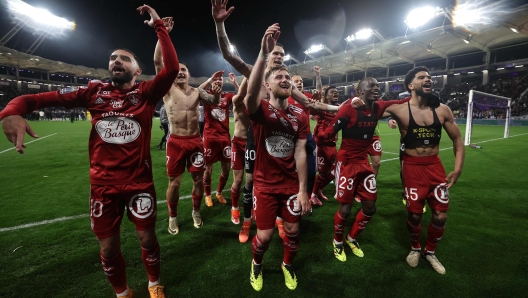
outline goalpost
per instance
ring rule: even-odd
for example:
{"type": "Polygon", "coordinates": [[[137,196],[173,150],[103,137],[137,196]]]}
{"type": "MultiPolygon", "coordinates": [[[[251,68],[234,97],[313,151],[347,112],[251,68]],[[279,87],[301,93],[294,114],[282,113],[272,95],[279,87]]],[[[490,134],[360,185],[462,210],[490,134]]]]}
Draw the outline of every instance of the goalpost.
{"type": "Polygon", "coordinates": [[[470,145],[471,139],[473,121],[473,113],[475,109],[481,111],[487,111],[493,108],[498,108],[505,109],[506,113],[505,118],[504,117],[505,123],[504,138],[509,138],[509,131],[511,116],[511,98],[504,97],[473,90],[470,90],[469,95],[467,111],[466,119],[467,118],[465,137],[464,144],[466,146],[470,145]]]}

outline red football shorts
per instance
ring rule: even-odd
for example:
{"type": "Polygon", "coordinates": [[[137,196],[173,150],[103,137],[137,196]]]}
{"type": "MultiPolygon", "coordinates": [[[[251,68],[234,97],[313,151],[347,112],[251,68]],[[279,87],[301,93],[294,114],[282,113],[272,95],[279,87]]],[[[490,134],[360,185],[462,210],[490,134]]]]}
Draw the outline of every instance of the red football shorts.
{"type": "Polygon", "coordinates": [[[382,154],[382,148],[379,136],[376,136],[372,137],[371,143],[368,150],[368,154],[371,156],[381,156],[382,154]]]}
{"type": "Polygon", "coordinates": [[[167,157],[167,173],[169,177],[176,177],[181,175],[184,173],[186,164],[189,172],[201,172],[205,171],[205,165],[203,153],[204,151],[203,141],[199,135],[185,136],[178,136],[170,134],[166,144],[167,157]]]}
{"type": "Polygon", "coordinates": [[[276,217],[279,216],[286,222],[291,223],[298,223],[301,219],[301,207],[297,200],[298,186],[287,188],[276,189],[256,187],[253,188],[253,207],[257,229],[264,230],[273,229],[275,226],[276,217]]]}
{"type": "Polygon", "coordinates": [[[316,156],[317,166],[317,171],[319,172],[326,173],[331,171],[334,167],[335,159],[336,159],[337,151],[336,147],[328,146],[317,146],[316,156]]]}
{"type": "Polygon", "coordinates": [[[241,138],[234,136],[231,141],[231,168],[234,170],[244,170],[245,164],[245,153],[246,139],[241,138]]]}
{"type": "Polygon", "coordinates": [[[357,197],[361,200],[371,201],[375,201],[377,197],[376,179],[372,169],[368,161],[356,160],[351,160],[347,161],[337,161],[335,170],[336,188],[336,199],[343,204],[351,204],[354,202],[354,198],[357,197]]]}
{"type": "Polygon", "coordinates": [[[403,181],[405,194],[407,202],[407,211],[414,213],[422,213],[426,199],[431,209],[442,211],[447,211],[449,203],[449,194],[447,188],[446,173],[438,155],[422,157],[415,157],[403,155],[402,165],[403,181]]]}
{"type": "Polygon", "coordinates": [[[222,162],[231,162],[231,141],[228,136],[224,137],[212,137],[204,136],[204,156],[206,165],[210,165],[215,163],[219,161],[222,162]]]}
{"type": "Polygon", "coordinates": [[[157,208],[155,190],[153,182],[145,182],[143,183],[117,185],[91,185],[90,196],[90,209],[91,227],[98,239],[103,239],[119,233],[124,211],[126,208],[128,218],[135,226],[137,230],[144,230],[153,229],[155,226],[157,208]]]}

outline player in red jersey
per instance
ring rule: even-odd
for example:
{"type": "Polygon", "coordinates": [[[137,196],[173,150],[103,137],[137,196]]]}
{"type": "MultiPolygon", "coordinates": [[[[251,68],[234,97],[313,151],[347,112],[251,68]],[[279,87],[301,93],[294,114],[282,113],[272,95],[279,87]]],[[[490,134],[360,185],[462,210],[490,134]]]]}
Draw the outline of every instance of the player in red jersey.
{"type": "Polygon", "coordinates": [[[152,19],[144,22],[156,29],[166,67],[151,81],[146,81],[136,84],[135,80],[141,73],[137,60],[131,51],[123,49],[114,50],[110,57],[108,68],[112,83],[103,83],[99,81],[91,81],[87,87],[77,87],[65,88],[58,91],[21,96],[12,100],[0,114],[4,131],[9,141],[14,143],[18,152],[23,153],[26,147],[23,143],[24,133],[37,137],[26,121],[20,116],[45,107],[63,106],[69,109],[76,107],[86,107],[92,115],[92,128],[89,139],[90,177],[91,188],[90,203],[90,214],[92,229],[97,237],[100,245],[100,256],[104,272],[115,291],[118,297],[132,297],[132,291],[128,288],[125,270],[125,261],[121,253],[120,240],[120,224],[126,208],[129,220],[135,224],[137,234],[142,251],[142,259],[149,278],[149,289],[151,297],[164,297],[163,288],[159,283],[160,267],[160,250],[155,231],[156,211],[156,196],[153,181],[150,148],[152,120],[157,102],[170,88],[178,73],[178,58],[164,25],[154,9],[145,4],[137,9],[142,14],[148,12],[152,19]]]}
{"type": "MultiPolygon", "coordinates": [[[[215,22],[218,43],[224,59],[232,65],[236,70],[247,78],[250,76],[253,66],[244,62],[241,58],[230,51],[230,44],[229,39],[225,30],[224,22],[235,8],[233,6],[226,10],[227,0],[212,0],[212,15],[215,22]]],[[[255,150],[254,146],[251,127],[248,127],[248,134],[246,150],[246,179],[244,189],[244,210],[245,216],[244,224],[241,231],[244,235],[249,235],[250,218],[245,218],[249,212],[245,206],[252,206],[253,171],[254,155],[255,150]]],[[[305,107],[326,111],[326,110],[337,111],[338,107],[325,104],[312,100],[294,87],[291,94],[294,100],[300,103],[305,107]]],[[[276,43],[268,58],[266,68],[263,73],[276,66],[282,66],[284,61],[285,52],[283,46],[278,43],[276,43]]],[[[281,238],[284,236],[283,224],[281,220],[277,220],[277,224],[281,238]]],[[[270,95],[266,88],[261,88],[260,97],[269,99],[270,95]]]]}
{"type": "Polygon", "coordinates": [[[392,106],[390,116],[397,121],[402,138],[403,147],[402,166],[403,181],[408,210],[407,227],[411,237],[411,251],[405,260],[412,268],[417,266],[421,256],[427,260],[438,273],[445,274],[446,270],[436,257],[435,250],[444,233],[449,203],[449,190],[456,182],[461,174],[464,161],[465,150],[459,129],[455,122],[452,112],[448,106],[440,103],[440,99],[431,93],[432,82],[428,69],[424,67],[416,67],[408,72],[404,80],[405,87],[411,94],[411,98],[407,103],[392,106]],[[446,176],[444,168],[438,156],[442,127],[443,127],[452,141],[455,155],[455,169],[446,176]],[[420,236],[422,228],[421,223],[423,209],[426,199],[432,212],[432,217],[427,230],[427,239],[425,249],[421,254],[420,236]]]}
{"type": "Polygon", "coordinates": [[[292,266],[292,262],[297,252],[299,245],[299,222],[301,218],[310,209],[306,189],[306,154],[305,147],[308,122],[307,116],[299,109],[288,104],[287,98],[290,96],[292,88],[290,75],[284,66],[275,67],[267,72],[265,78],[263,73],[266,67],[266,63],[269,53],[273,51],[276,41],[280,34],[280,29],[277,23],[267,28],[262,40],[261,49],[248,84],[248,92],[244,101],[249,114],[255,137],[257,149],[254,176],[254,210],[257,227],[257,235],[252,239],[253,251],[253,259],[251,265],[250,282],[255,290],[260,291],[263,285],[262,272],[262,263],[264,254],[268,247],[274,230],[276,215],[281,214],[284,220],[285,235],[283,240],[284,252],[284,259],[281,265],[285,278],[285,283],[288,288],[294,290],[297,285],[297,278],[292,266]],[[260,95],[263,79],[266,87],[270,92],[270,100],[261,99],[260,95]]]}
{"type": "Polygon", "coordinates": [[[341,261],[346,261],[346,255],[344,251],[343,240],[344,226],[349,215],[355,196],[361,200],[362,206],[349,233],[344,240],[350,247],[356,256],[363,257],[364,253],[360,248],[356,239],[369,222],[376,211],[375,202],[377,198],[376,178],[368,160],[366,153],[370,144],[378,121],[384,114],[385,110],[390,110],[393,104],[400,101],[378,101],[381,94],[377,80],[368,76],[358,83],[358,92],[360,99],[366,103],[363,109],[355,109],[351,104],[345,103],[325,131],[323,139],[332,140],[339,130],[343,130],[342,135],[342,143],[337,155],[335,171],[336,175],[336,192],[339,208],[334,217],[334,236],[333,247],[336,258],[341,261]]]}
{"type": "MultiPolygon", "coordinates": [[[[201,100],[204,106],[218,104],[221,90],[217,85],[212,88],[213,94],[208,94],[204,89],[188,86],[190,73],[186,64],[180,61],[179,66],[180,71],[169,91],[162,97],[168,113],[170,132],[166,147],[167,173],[169,180],[166,197],[169,213],[168,233],[174,235],[179,233],[178,214],[179,190],[186,165],[191,175],[193,183],[192,194],[192,217],[195,228],[201,228],[203,224],[200,212],[201,202],[204,190],[203,183],[204,162],[203,151],[203,141],[199,134],[199,126],[198,122],[199,112],[198,108],[201,100]]],[[[166,64],[160,53],[160,44],[158,43],[155,48],[154,61],[156,72],[161,72],[166,64]]],[[[172,29],[173,23],[172,19],[164,19],[167,28],[172,29]]]]}
{"type": "MultiPolygon", "coordinates": [[[[216,193],[216,197],[221,204],[226,204],[226,199],[221,195],[229,177],[231,157],[231,141],[229,128],[230,114],[230,108],[234,93],[227,92],[221,94],[219,103],[215,105],[204,105],[204,112],[205,124],[203,133],[204,147],[204,156],[206,169],[204,175],[203,180],[205,191],[205,202],[208,207],[213,207],[213,202],[211,196],[211,180],[213,164],[220,161],[221,165],[221,173],[219,177],[218,185],[216,193]]],[[[211,85],[221,88],[223,87],[223,76],[213,75],[211,85]]],[[[205,90],[208,84],[202,84],[205,90]]]]}
{"type": "MultiPolygon", "coordinates": [[[[317,165],[317,169],[319,173],[314,184],[310,200],[314,205],[322,205],[321,200],[328,200],[321,191],[335,178],[333,174],[335,160],[337,153],[336,147],[337,137],[326,141],[323,137],[324,132],[336,115],[336,112],[328,112],[314,111],[313,114],[315,115],[317,123],[314,129],[314,139],[316,140],[317,148],[316,161],[317,165]]],[[[326,90],[323,98],[323,102],[334,105],[338,104],[339,95],[335,86],[329,86],[326,90]]]]}

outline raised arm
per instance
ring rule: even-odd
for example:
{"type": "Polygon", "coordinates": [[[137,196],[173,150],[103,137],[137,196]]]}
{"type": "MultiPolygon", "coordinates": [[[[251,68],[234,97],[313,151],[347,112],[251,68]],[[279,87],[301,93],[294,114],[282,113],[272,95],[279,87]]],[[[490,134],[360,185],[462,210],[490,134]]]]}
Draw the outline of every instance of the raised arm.
{"type": "Polygon", "coordinates": [[[261,43],[261,50],[253,68],[252,74],[249,78],[247,95],[244,100],[247,109],[250,114],[254,114],[258,109],[260,105],[260,100],[259,96],[264,77],[264,74],[266,66],[266,61],[269,54],[273,49],[280,34],[280,28],[278,23],[276,23],[267,28],[267,29],[261,43]]]}
{"type": "Polygon", "coordinates": [[[197,88],[197,89],[199,93],[199,98],[206,104],[211,104],[215,105],[219,104],[220,100],[220,95],[222,90],[220,86],[213,84],[211,88],[211,94],[207,93],[208,92],[201,88],[197,88]]]}
{"type": "Polygon", "coordinates": [[[233,98],[233,105],[236,106],[237,106],[244,103],[244,99],[247,93],[247,89],[248,83],[246,78],[244,77],[236,95],[233,98]]]}
{"type": "Polygon", "coordinates": [[[249,78],[253,67],[247,64],[238,56],[237,56],[230,51],[230,43],[225,30],[224,22],[229,16],[234,9],[233,6],[226,10],[227,0],[211,0],[212,6],[212,15],[215,22],[217,34],[218,43],[224,59],[230,63],[236,70],[247,78],[249,78]]]}
{"type": "Polygon", "coordinates": [[[224,71],[222,70],[215,72],[212,76],[198,87],[199,88],[206,90],[210,85],[211,87],[211,83],[215,80],[222,77],[224,73],[224,71]]]}
{"type": "Polygon", "coordinates": [[[318,66],[314,66],[313,69],[315,73],[316,77],[316,89],[321,95],[321,97],[324,97],[324,94],[322,94],[322,83],[320,73],[320,67],[318,66]]]}
{"type": "Polygon", "coordinates": [[[319,141],[329,140],[333,139],[338,132],[343,129],[346,128],[350,121],[350,116],[349,118],[350,113],[355,109],[350,105],[348,104],[342,107],[325,130],[322,136],[319,137],[319,141]]]}
{"type": "Polygon", "coordinates": [[[322,111],[338,111],[340,107],[338,106],[331,105],[310,99],[297,89],[293,87],[292,94],[292,98],[296,101],[300,103],[304,106],[308,108],[309,108],[322,111]]]}
{"type": "Polygon", "coordinates": [[[136,9],[143,15],[147,11],[150,15],[152,19],[144,21],[144,23],[154,28],[155,28],[162,54],[163,67],[152,81],[147,81],[144,86],[144,94],[149,98],[151,103],[157,102],[159,98],[160,98],[167,94],[178,74],[179,70],[179,63],[173,43],[171,41],[165,26],[154,9],[147,5],[143,5],[136,9]]]}
{"type": "Polygon", "coordinates": [[[239,85],[237,81],[236,82],[236,77],[234,73],[229,73],[229,79],[232,84],[235,88],[236,91],[239,91],[240,86],[239,85]]]}
{"type": "Polygon", "coordinates": [[[446,179],[448,182],[447,190],[455,184],[462,172],[465,155],[465,149],[463,141],[461,137],[460,130],[454,119],[453,113],[449,107],[443,104],[436,110],[440,110],[444,116],[444,122],[443,126],[453,143],[453,147],[455,158],[455,166],[453,171],[449,173],[446,179]]]}
{"type": "MultiPolygon", "coordinates": [[[[154,56],[154,62],[156,74],[158,74],[164,66],[163,65],[163,61],[161,48],[159,40],[158,40],[156,44],[154,56]]],[[[173,27],[174,23],[172,17],[166,17],[162,19],[162,21],[167,31],[167,33],[170,33],[173,27]]]]}

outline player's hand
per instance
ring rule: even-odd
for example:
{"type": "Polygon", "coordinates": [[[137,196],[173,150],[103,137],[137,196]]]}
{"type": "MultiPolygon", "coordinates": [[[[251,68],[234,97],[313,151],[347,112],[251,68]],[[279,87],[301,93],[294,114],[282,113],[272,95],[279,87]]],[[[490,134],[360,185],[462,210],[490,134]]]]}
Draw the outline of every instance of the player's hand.
{"type": "Polygon", "coordinates": [[[212,6],[212,15],[215,22],[218,23],[224,22],[229,16],[234,9],[234,5],[227,10],[226,11],[226,7],[228,0],[211,0],[212,6]]]}
{"type": "Polygon", "coordinates": [[[317,90],[316,89],[312,95],[312,99],[319,101],[320,101],[320,100],[322,97],[321,92],[317,90]]]}
{"type": "Polygon", "coordinates": [[[234,85],[238,82],[236,82],[236,78],[235,74],[230,72],[228,75],[229,77],[230,82],[234,85]]]}
{"type": "Polygon", "coordinates": [[[158,20],[160,20],[160,18],[156,11],[154,9],[147,5],[143,5],[139,7],[136,10],[140,12],[141,15],[144,15],[145,12],[148,12],[151,18],[150,20],[145,20],[144,23],[152,27],[154,27],[154,22],[158,20]]]}
{"type": "Polygon", "coordinates": [[[313,69],[316,75],[320,75],[320,67],[318,66],[314,66],[313,69]]]}
{"type": "Polygon", "coordinates": [[[173,18],[171,17],[165,17],[163,18],[162,19],[163,23],[168,32],[170,33],[173,28],[174,24],[173,18]]]}
{"type": "Polygon", "coordinates": [[[220,95],[222,91],[222,87],[219,85],[215,83],[213,83],[210,90],[211,94],[215,96],[220,95]]]}
{"type": "Polygon", "coordinates": [[[224,74],[224,70],[219,70],[221,71],[217,71],[211,76],[211,80],[214,81],[220,78],[222,78],[223,74],[224,74]]]}
{"type": "Polygon", "coordinates": [[[299,192],[297,196],[297,201],[299,202],[301,209],[301,215],[303,216],[309,213],[311,208],[310,202],[309,201],[308,196],[306,192],[299,192]]]}
{"type": "Polygon", "coordinates": [[[396,129],[397,127],[397,123],[394,119],[390,119],[388,122],[388,126],[393,129],[396,129]]]}
{"type": "Polygon", "coordinates": [[[351,105],[355,108],[358,109],[356,108],[361,108],[365,106],[365,102],[361,99],[357,97],[355,98],[351,101],[351,105]]]}
{"type": "Polygon", "coordinates": [[[461,174],[461,171],[454,171],[450,172],[446,178],[446,179],[448,182],[447,189],[450,189],[456,182],[461,174]]]}
{"type": "Polygon", "coordinates": [[[27,148],[25,144],[23,144],[24,136],[26,132],[35,139],[39,137],[32,129],[25,119],[18,115],[11,115],[3,118],[2,123],[2,127],[6,135],[7,139],[15,145],[16,151],[23,155],[24,151],[23,148],[27,148]]]}
{"type": "Polygon", "coordinates": [[[261,54],[266,55],[267,55],[272,52],[280,35],[280,28],[278,23],[276,23],[270,26],[269,26],[264,35],[261,45],[261,54]]]}

